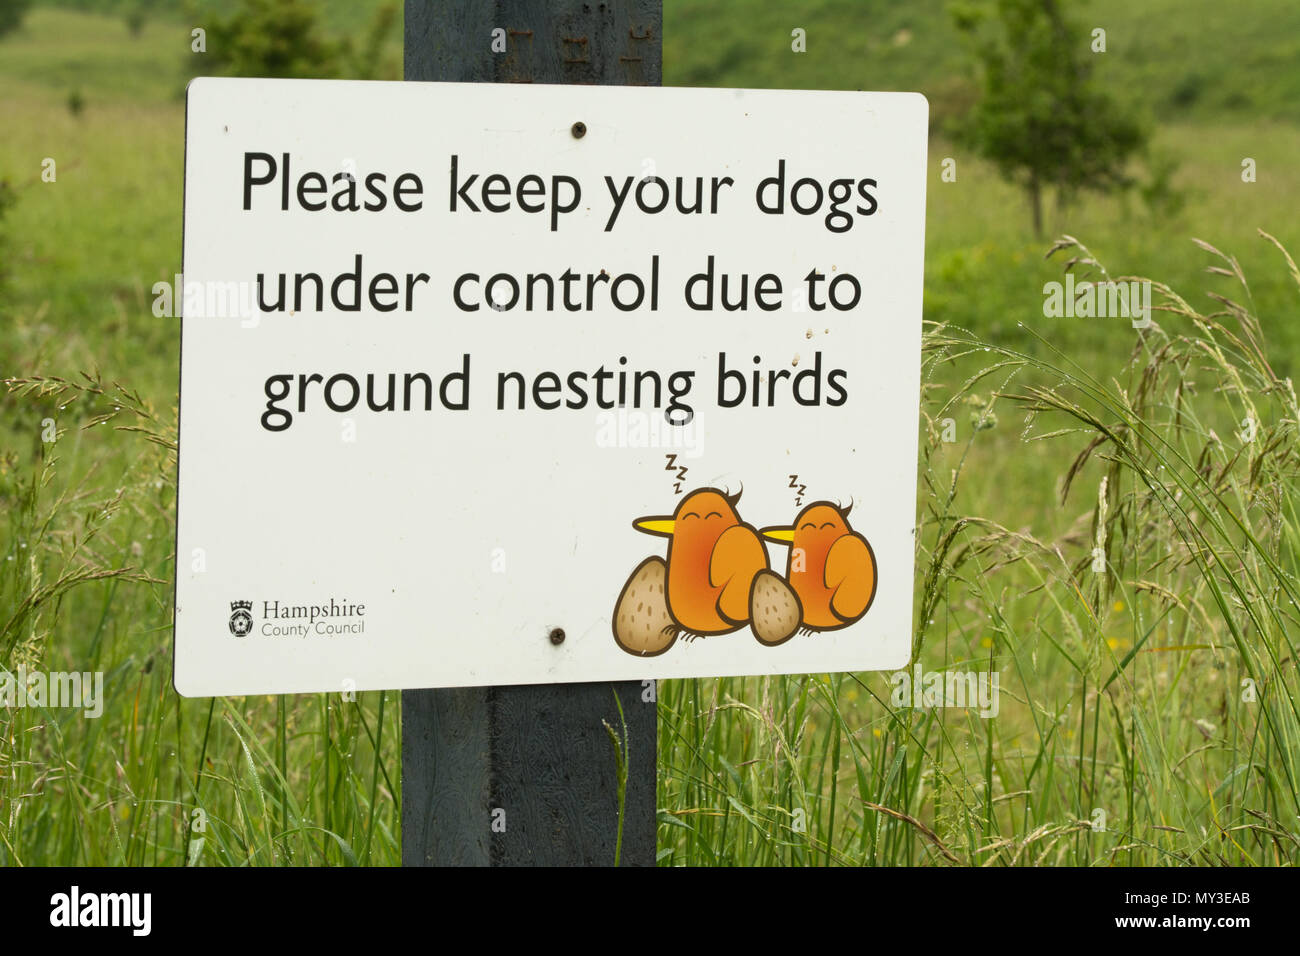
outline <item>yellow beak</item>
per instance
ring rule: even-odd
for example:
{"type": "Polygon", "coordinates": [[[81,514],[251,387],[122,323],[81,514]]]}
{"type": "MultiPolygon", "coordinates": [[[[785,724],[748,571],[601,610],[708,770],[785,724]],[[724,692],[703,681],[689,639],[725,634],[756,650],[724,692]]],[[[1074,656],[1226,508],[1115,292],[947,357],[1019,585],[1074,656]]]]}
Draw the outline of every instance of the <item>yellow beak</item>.
{"type": "Polygon", "coordinates": [[[671,518],[644,518],[634,521],[634,527],[638,530],[660,536],[671,537],[674,531],[675,521],[671,518]]]}
{"type": "Polygon", "coordinates": [[[788,544],[792,543],[794,535],[794,528],[790,527],[774,527],[761,530],[761,535],[771,541],[788,544]]]}

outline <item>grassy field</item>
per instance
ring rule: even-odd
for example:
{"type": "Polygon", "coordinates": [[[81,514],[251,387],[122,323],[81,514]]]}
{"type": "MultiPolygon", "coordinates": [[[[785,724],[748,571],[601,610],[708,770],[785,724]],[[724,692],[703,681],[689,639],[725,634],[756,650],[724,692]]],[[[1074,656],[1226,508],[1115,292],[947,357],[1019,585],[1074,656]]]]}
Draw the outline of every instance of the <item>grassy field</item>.
{"type": "MultiPolygon", "coordinates": [[[[666,0],[665,65],[672,85],[839,89],[921,90],[944,119],[974,96],[968,59],[943,2],[864,5],[853,0],[833,0],[781,5],[752,0],[710,4],[686,0],[666,0]],[[791,30],[806,30],[807,53],[791,55],[791,30]]],[[[1252,0],[1244,11],[1227,5],[1160,0],[1136,4],[1113,0],[1094,0],[1069,6],[1085,30],[1106,29],[1105,85],[1159,120],[1218,120],[1243,113],[1254,119],[1300,120],[1300,78],[1291,67],[1300,51],[1300,10],[1286,0],[1252,0]]]]}
{"type": "MultiPolygon", "coordinates": [[[[1300,358],[1300,276],[1260,229],[1299,251],[1300,104],[1300,7],[1261,0],[1242,10],[1204,2],[1092,3],[1083,19],[1108,29],[1101,81],[1144,111],[1188,201],[1177,215],[1150,212],[1137,196],[1097,198],[1049,214],[1049,230],[1079,237],[1112,274],[1146,275],[1179,294],[1141,335],[1123,321],[1043,318],[1042,287],[1078,249],[1045,259],[1022,196],[947,138],[944,125],[973,95],[968,65],[941,3],[928,0],[881,11],[847,0],[791,5],[666,0],[665,80],[673,85],[922,89],[934,104],[926,273],[925,437],[920,465],[916,658],[926,670],[996,670],[1002,679],[1000,714],[894,704],[887,674],[665,682],[660,692],[660,844],[663,863],[1291,865],[1300,859],[1300,721],[1296,707],[1296,398],[1289,381],[1300,358]],[[808,30],[808,53],[790,52],[792,28],[808,30]],[[957,159],[957,182],[940,181],[942,158],[957,159]],[[1241,182],[1242,158],[1257,160],[1258,182],[1241,182]],[[953,419],[957,441],[941,441],[942,420],[953,419]],[[1232,263],[1191,242],[1195,237],[1236,258],[1232,263]],[[1090,570],[1100,540],[1108,571],[1090,570]]],[[[190,28],[219,3],[200,3],[193,17],[155,12],[133,36],[114,2],[37,6],[20,32],[0,40],[0,176],[17,187],[17,203],[3,221],[0,378],[31,381],[0,394],[0,663],[106,672],[105,716],[26,708],[0,712],[0,863],[399,863],[400,737],[396,694],[182,701],[169,687],[177,341],[174,321],[151,315],[149,288],[180,270],[183,84],[204,65],[189,49],[190,28]],[[40,181],[44,158],[57,162],[57,183],[40,181]],[[50,418],[59,440],[40,440],[50,418]]],[[[324,3],[330,30],[359,30],[373,4],[324,3]]]]}

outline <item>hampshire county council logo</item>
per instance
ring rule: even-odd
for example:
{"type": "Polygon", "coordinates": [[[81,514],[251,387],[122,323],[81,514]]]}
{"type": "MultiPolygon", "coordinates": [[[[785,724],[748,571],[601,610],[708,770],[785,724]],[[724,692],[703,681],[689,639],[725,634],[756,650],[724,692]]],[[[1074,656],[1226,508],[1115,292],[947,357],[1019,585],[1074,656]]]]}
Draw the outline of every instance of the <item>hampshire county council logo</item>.
{"type": "Polygon", "coordinates": [[[233,601],[231,605],[232,612],[229,622],[229,630],[235,637],[243,637],[249,634],[253,626],[253,619],[250,612],[252,607],[252,601],[233,601]]]}

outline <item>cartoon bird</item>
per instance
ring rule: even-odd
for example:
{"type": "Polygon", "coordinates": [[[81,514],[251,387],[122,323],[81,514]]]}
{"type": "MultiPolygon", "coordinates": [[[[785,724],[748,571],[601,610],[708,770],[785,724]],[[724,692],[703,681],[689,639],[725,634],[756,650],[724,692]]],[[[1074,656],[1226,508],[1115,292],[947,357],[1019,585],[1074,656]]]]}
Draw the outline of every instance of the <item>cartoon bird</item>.
{"type": "Polygon", "coordinates": [[[870,545],[863,536],[853,531],[847,520],[852,507],[844,509],[828,501],[817,501],[801,510],[792,527],[767,527],[762,530],[763,536],[769,540],[789,545],[791,549],[785,577],[800,599],[803,612],[803,626],[814,631],[836,630],[855,622],[864,615],[874,599],[877,585],[876,559],[870,545]]]}
{"type": "Polygon", "coordinates": [[[638,531],[669,538],[666,560],[651,555],[631,573],[617,600],[612,624],[615,640],[622,649],[639,656],[653,656],[667,651],[681,634],[692,637],[730,633],[751,622],[756,637],[764,644],[779,644],[793,635],[799,626],[798,599],[784,580],[770,570],[766,550],[756,529],[742,521],[735,508],[741,494],[729,495],[712,487],[693,490],[681,501],[671,517],[644,517],[632,523],[638,531]]]}

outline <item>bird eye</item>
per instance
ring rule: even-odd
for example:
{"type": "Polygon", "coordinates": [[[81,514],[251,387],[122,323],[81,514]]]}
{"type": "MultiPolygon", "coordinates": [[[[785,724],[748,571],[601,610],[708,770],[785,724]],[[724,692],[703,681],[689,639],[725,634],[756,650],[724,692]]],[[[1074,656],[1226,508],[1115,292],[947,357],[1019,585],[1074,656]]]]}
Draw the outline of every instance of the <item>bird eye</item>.
{"type": "Polygon", "coordinates": [[[695,512],[689,512],[681,516],[684,518],[694,517],[698,518],[701,516],[695,512]]]}
{"type": "Polygon", "coordinates": [[[813,523],[809,522],[802,525],[799,530],[809,529],[813,529],[815,530],[817,526],[813,523]]]}
{"type": "Polygon", "coordinates": [[[833,528],[835,523],[831,522],[826,522],[821,525],[821,528],[833,528]]]}
{"type": "Polygon", "coordinates": [[[713,517],[721,517],[721,513],[714,511],[705,515],[705,519],[713,517]]]}

